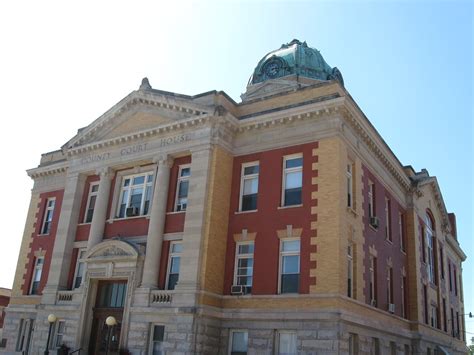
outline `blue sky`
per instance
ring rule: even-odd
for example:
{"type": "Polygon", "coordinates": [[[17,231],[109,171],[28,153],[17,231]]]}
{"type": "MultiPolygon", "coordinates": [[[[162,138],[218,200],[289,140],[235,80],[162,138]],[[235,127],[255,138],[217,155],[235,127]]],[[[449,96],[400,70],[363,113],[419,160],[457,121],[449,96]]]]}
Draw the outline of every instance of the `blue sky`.
{"type": "MultiPolygon", "coordinates": [[[[0,251],[3,274],[0,278],[0,286],[11,287],[32,184],[23,170],[36,166],[40,158],[39,153],[57,149],[81,127],[87,125],[139,85],[142,77],[148,76],[153,87],[186,94],[195,94],[215,89],[225,91],[237,101],[258,61],[268,52],[296,38],[320,50],[329,65],[339,67],[348,90],[403,164],[411,165],[417,170],[425,168],[438,178],[447,208],[457,214],[459,239],[466,254],[474,256],[473,231],[473,124],[473,7],[470,1],[311,1],[158,2],[154,1],[104,2],[23,1],[0,4],[0,32],[2,36],[2,55],[0,59],[0,93],[2,100],[0,114],[9,134],[0,143],[3,158],[10,174],[0,174],[0,185],[6,186],[16,185],[3,196],[12,203],[0,206],[0,216],[11,216],[11,210],[17,211],[9,220],[6,232],[11,244],[0,251]]],[[[467,276],[474,274],[474,264],[469,257],[464,266],[465,312],[474,311],[474,287],[467,276]]],[[[467,319],[469,338],[474,335],[474,320],[467,319]]]]}

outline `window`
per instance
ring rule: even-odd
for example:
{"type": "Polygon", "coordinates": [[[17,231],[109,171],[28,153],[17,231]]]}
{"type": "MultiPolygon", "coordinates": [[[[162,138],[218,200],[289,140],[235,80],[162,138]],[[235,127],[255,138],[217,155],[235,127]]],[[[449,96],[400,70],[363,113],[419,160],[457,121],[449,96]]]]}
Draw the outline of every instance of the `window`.
{"type": "Polygon", "coordinates": [[[389,305],[394,303],[393,295],[393,269],[392,267],[388,267],[387,272],[387,302],[389,305]]]}
{"type": "Polygon", "coordinates": [[[179,167],[176,196],[175,201],[175,211],[177,212],[181,211],[185,211],[187,207],[187,202],[189,185],[190,171],[190,165],[184,165],[179,167]]]}
{"type": "Polygon", "coordinates": [[[406,308],[407,310],[407,277],[404,275],[402,275],[401,286],[402,300],[401,298],[402,306],[402,317],[404,318],[408,318],[407,315],[406,308]]]}
{"type": "Polygon", "coordinates": [[[435,266],[434,255],[433,240],[433,236],[431,219],[427,214],[425,221],[425,233],[426,241],[428,249],[427,255],[428,261],[428,275],[429,281],[435,284],[436,284],[435,277],[435,266]]]}
{"type": "Polygon", "coordinates": [[[241,177],[240,192],[240,196],[239,211],[251,211],[257,209],[258,183],[259,177],[259,162],[254,162],[252,163],[247,163],[242,165],[241,177]]]}
{"type": "Polygon", "coordinates": [[[29,352],[30,345],[33,331],[34,324],[34,320],[30,319],[21,319],[20,321],[18,337],[16,346],[16,350],[25,354],[28,354],[29,352]]]}
{"type": "Polygon", "coordinates": [[[104,281],[99,283],[98,296],[97,295],[96,307],[103,308],[123,308],[125,299],[127,284],[123,282],[115,282],[113,283],[104,281]]]}
{"type": "Polygon", "coordinates": [[[387,240],[391,242],[392,242],[391,223],[391,203],[389,198],[385,198],[385,222],[386,220],[385,229],[385,235],[387,240]]]}
{"type": "Polygon", "coordinates": [[[302,155],[284,156],[284,165],[282,197],[282,206],[287,206],[302,205],[302,169],[303,159],[302,155]]]}
{"type": "Polygon", "coordinates": [[[50,349],[56,349],[60,347],[64,343],[63,339],[65,332],[65,321],[63,320],[58,320],[55,325],[54,334],[51,338],[50,349]]]}
{"type": "Polygon", "coordinates": [[[354,183],[353,176],[353,164],[347,164],[346,178],[347,198],[347,207],[352,208],[354,208],[354,183]]]}
{"type": "Polygon", "coordinates": [[[279,331],[278,334],[278,354],[283,355],[296,355],[297,353],[296,338],[297,338],[295,332],[287,331],[279,331]]]}
{"type": "Polygon", "coordinates": [[[376,216],[375,209],[375,185],[373,182],[369,181],[368,188],[368,196],[369,218],[374,217],[376,216]]]}
{"type": "Polygon", "coordinates": [[[131,175],[123,177],[119,203],[119,208],[117,217],[121,218],[144,215],[148,214],[150,205],[153,185],[153,172],[143,174],[131,175]]]}
{"type": "Polygon", "coordinates": [[[376,306],[377,304],[376,282],[376,266],[377,260],[374,256],[370,256],[370,260],[369,271],[370,275],[369,286],[369,292],[370,302],[372,306],[376,306]]]}
{"type": "Polygon", "coordinates": [[[399,212],[399,228],[400,246],[401,249],[404,253],[406,250],[405,242],[404,223],[404,217],[402,212],[399,212]]]}
{"type": "Polygon", "coordinates": [[[456,296],[458,295],[457,278],[457,273],[456,268],[457,267],[453,266],[453,272],[454,288],[454,292],[456,296]]]}
{"type": "Polygon", "coordinates": [[[405,344],[404,347],[404,354],[406,355],[410,355],[410,346],[407,344],[405,344]]]}
{"type": "Polygon", "coordinates": [[[372,337],[372,348],[370,354],[373,355],[380,355],[380,343],[379,339],[374,337],[373,339],[372,337]]]}
{"type": "Polygon", "coordinates": [[[443,327],[445,332],[447,332],[447,315],[446,300],[447,299],[443,298],[443,327]]]}
{"type": "Polygon", "coordinates": [[[281,240],[280,265],[280,293],[298,293],[299,287],[300,258],[300,240],[291,240],[281,240]]]}
{"type": "Polygon", "coordinates": [[[424,310],[424,320],[426,324],[429,324],[428,315],[428,303],[427,286],[425,285],[423,285],[423,292],[424,310]]]}
{"type": "Polygon", "coordinates": [[[75,273],[74,279],[73,288],[77,288],[80,287],[83,281],[85,267],[85,263],[84,261],[86,252],[85,248],[78,250],[78,254],[77,259],[75,273]]]}
{"type": "Polygon", "coordinates": [[[438,311],[436,306],[435,305],[431,305],[430,314],[430,325],[435,328],[438,328],[438,311]]]}
{"type": "Polygon", "coordinates": [[[423,225],[421,228],[421,238],[422,256],[422,260],[425,264],[426,262],[426,253],[425,236],[425,228],[423,225]]]}
{"type": "Polygon", "coordinates": [[[349,297],[353,297],[353,247],[352,243],[350,243],[347,249],[347,296],[349,297]]]}
{"type": "Polygon", "coordinates": [[[243,330],[232,330],[230,336],[231,340],[230,343],[230,354],[233,355],[243,355],[247,354],[248,348],[248,332],[243,330]]]}
{"type": "Polygon", "coordinates": [[[456,335],[455,324],[454,315],[454,311],[452,307],[451,310],[451,328],[452,336],[455,337],[456,335]]]}
{"type": "Polygon", "coordinates": [[[35,266],[33,272],[32,283],[31,281],[30,295],[37,295],[39,290],[39,286],[41,279],[43,265],[44,261],[44,257],[38,257],[35,262],[35,266]]]}
{"type": "Polygon", "coordinates": [[[251,292],[253,276],[254,247],[254,242],[246,242],[244,243],[238,243],[236,247],[236,251],[234,273],[234,285],[241,285],[246,287],[246,293],[251,292]]]}
{"type": "Polygon", "coordinates": [[[459,340],[460,338],[460,327],[459,316],[459,312],[456,312],[456,336],[459,340]]]}
{"type": "Polygon", "coordinates": [[[391,341],[390,343],[391,355],[396,355],[397,353],[397,347],[395,342],[391,341]]]}
{"type": "Polygon", "coordinates": [[[449,260],[448,261],[448,265],[449,281],[449,289],[452,293],[453,288],[452,283],[452,275],[451,264],[449,260]]]}
{"type": "Polygon", "coordinates": [[[87,205],[86,211],[84,219],[84,223],[88,223],[92,222],[93,214],[95,206],[98,193],[99,185],[98,181],[95,183],[91,183],[90,186],[87,205]]]}
{"type": "Polygon", "coordinates": [[[51,229],[52,222],[55,204],[55,198],[51,198],[47,200],[46,205],[46,209],[44,214],[44,218],[41,230],[41,234],[49,234],[51,229]]]}
{"type": "Polygon", "coordinates": [[[358,336],[357,334],[349,333],[349,355],[358,355],[359,351],[358,336]]]}
{"type": "Polygon", "coordinates": [[[153,325],[152,328],[151,347],[152,351],[151,352],[152,355],[162,355],[165,353],[163,349],[164,334],[165,326],[161,325],[153,325]]]}
{"type": "Polygon", "coordinates": [[[444,255],[443,246],[441,246],[439,247],[440,259],[440,265],[441,277],[444,281],[445,276],[444,261],[444,255]]]}
{"type": "Polygon", "coordinates": [[[177,283],[179,279],[180,265],[180,261],[182,249],[182,242],[172,242],[170,245],[170,253],[168,266],[167,287],[168,290],[174,290],[177,283]]]}

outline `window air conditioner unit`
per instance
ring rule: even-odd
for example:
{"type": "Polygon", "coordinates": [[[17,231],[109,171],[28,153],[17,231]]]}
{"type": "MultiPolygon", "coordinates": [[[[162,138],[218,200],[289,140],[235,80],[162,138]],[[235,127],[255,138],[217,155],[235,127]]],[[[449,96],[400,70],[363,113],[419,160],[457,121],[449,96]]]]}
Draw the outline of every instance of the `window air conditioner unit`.
{"type": "Polygon", "coordinates": [[[376,299],[372,299],[370,303],[372,305],[370,306],[376,307],[377,305],[376,299]]]}
{"type": "Polygon", "coordinates": [[[395,313],[395,304],[391,303],[388,305],[388,311],[391,313],[395,313]]]}
{"type": "Polygon", "coordinates": [[[234,295],[244,295],[245,293],[245,286],[241,285],[232,285],[231,288],[231,294],[234,295]]]}
{"type": "Polygon", "coordinates": [[[379,218],[377,217],[370,217],[370,225],[375,228],[378,228],[379,226],[379,218]]]}
{"type": "Polygon", "coordinates": [[[137,207],[128,207],[126,210],[126,216],[129,217],[138,216],[140,212],[139,208],[137,207]]]}
{"type": "Polygon", "coordinates": [[[179,211],[185,211],[187,206],[187,204],[185,203],[181,203],[183,204],[177,204],[177,206],[176,210],[179,211]]]}

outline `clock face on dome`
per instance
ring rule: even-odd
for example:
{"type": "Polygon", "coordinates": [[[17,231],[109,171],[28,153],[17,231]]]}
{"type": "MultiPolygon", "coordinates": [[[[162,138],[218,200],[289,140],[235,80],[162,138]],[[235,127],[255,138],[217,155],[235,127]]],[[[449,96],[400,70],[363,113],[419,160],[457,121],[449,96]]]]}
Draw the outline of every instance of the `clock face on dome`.
{"type": "Polygon", "coordinates": [[[273,78],[277,76],[279,72],[281,65],[279,61],[273,60],[272,60],[265,65],[264,70],[265,73],[268,77],[273,78]]]}

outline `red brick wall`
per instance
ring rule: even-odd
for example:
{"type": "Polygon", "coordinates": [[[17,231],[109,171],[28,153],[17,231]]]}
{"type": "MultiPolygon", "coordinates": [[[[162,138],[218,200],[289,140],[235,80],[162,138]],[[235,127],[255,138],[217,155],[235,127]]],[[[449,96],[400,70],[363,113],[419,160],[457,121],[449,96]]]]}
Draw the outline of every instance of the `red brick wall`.
{"type": "Polygon", "coordinates": [[[293,229],[302,228],[300,259],[300,293],[309,293],[310,278],[309,273],[310,265],[309,256],[310,252],[311,190],[312,164],[312,149],[317,147],[317,142],[313,143],[236,157],[234,160],[230,206],[229,227],[227,248],[224,293],[229,294],[233,280],[236,242],[234,242],[233,235],[242,233],[242,229],[247,229],[249,233],[257,233],[255,244],[252,294],[276,294],[278,290],[278,281],[280,241],[277,235],[277,230],[286,230],[286,225],[292,225],[293,229]],[[302,207],[297,207],[278,209],[281,204],[281,198],[283,159],[284,156],[297,153],[303,153],[303,168],[302,207]],[[239,208],[239,202],[241,171],[242,163],[259,161],[259,178],[257,207],[258,211],[249,213],[235,213],[239,208]]]}
{"type": "Polygon", "coordinates": [[[41,279],[38,291],[39,294],[41,294],[48,277],[52,254],[62,202],[64,190],[59,190],[40,194],[39,211],[36,216],[35,229],[32,242],[30,246],[30,252],[27,259],[28,260],[26,268],[27,271],[24,277],[24,282],[22,288],[22,293],[26,296],[29,292],[36,259],[34,255],[36,251],[41,249],[45,251],[44,263],[43,266],[41,279]],[[56,198],[51,227],[49,235],[40,235],[48,198],[52,198],[56,198]]]}
{"type": "MultiPolygon", "coordinates": [[[[376,285],[377,303],[377,308],[388,311],[387,292],[387,260],[391,257],[393,268],[393,299],[395,303],[395,314],[402,317],[402,291],[401,287],[402,279],[401,269],[405,267],[407,278],[407,288],[408,286],[408,274],[407,257],[405,253],[401,251],[401,237],[399,229],[399,212],[405,214],[405,210],[395,198],[382,184],[377,177],[370,172],[364,165],[363,168],[364,219],[365,257],[364,261],[365,275],[364,273],[366,303],[370,305],[370,261],[369,246],[374,246],[377,251],[376,285]],[[368,195],[369,187],[369,180],[375,184],[375,216],[379,218],[379,227],[376,229],[370,225],[369,210],[369,199],[368,195]],[[392,242],[386,241],[385,228],[387,224],[385,210],[385,197],[390,199],[391,208],[390,209],[391,229],[392,242]]],[[[405,307],[407,313],[409,305],[406,302],[405,307]]],[[[406,221],[403,226],[406,228],[406,221]]],[[[409,290],[405,290],[407,295],[409,290]]]]}

